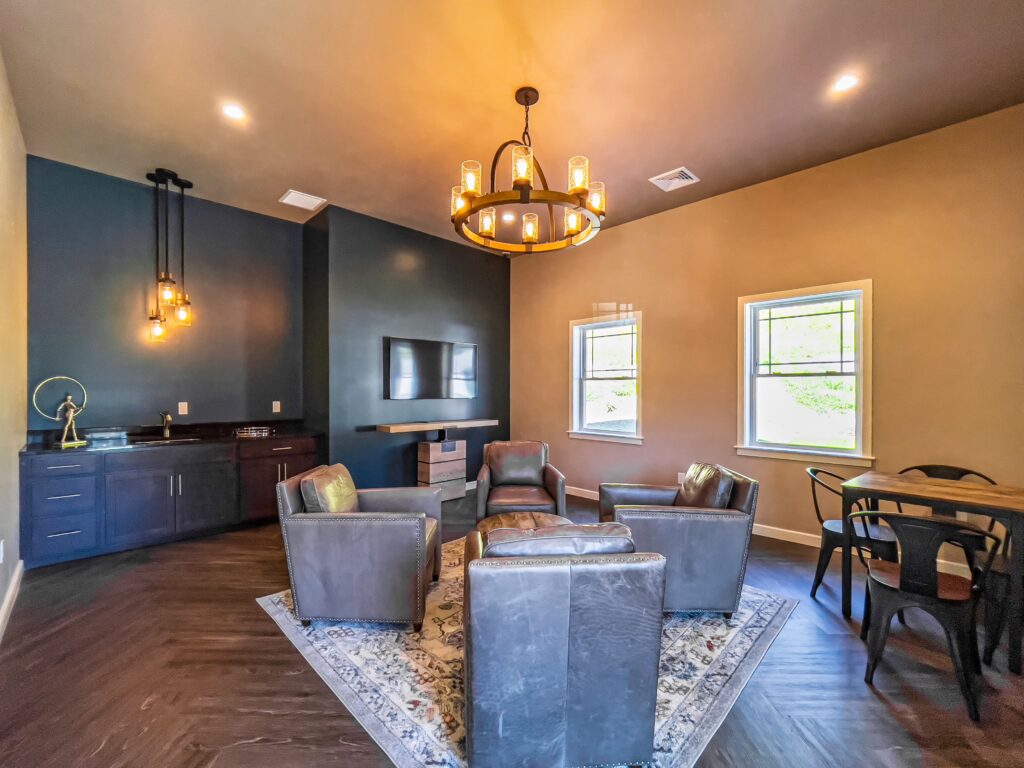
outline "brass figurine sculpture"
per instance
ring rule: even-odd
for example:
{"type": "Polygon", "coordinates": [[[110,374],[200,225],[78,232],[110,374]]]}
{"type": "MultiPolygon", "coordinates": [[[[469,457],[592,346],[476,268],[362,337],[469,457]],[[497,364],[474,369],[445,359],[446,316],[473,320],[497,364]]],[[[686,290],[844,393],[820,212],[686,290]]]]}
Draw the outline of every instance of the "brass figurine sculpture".
{"type": "Polygon", "coordinates": [[[58,446],[63,449],[82,447],[88,444],[87,440],[80,439],[77,433],[76,422],[77,417],[84,411],[87,401],[87,393],[83,385],[75,379],[65,376],[55,376],[44,380],[38,385],[33,393],[32,400],[33,405],[40,415],[50,420],[64,423],[64,428],[58,446]],[[82,402],[80,406],[75,403],[73,396],[67,392],[64,399],[57,408],[54,416],[50,416],[39,407],[38,400],[38,395],[43,386],[54,381],[69,381],[77,385],[82,391],[82,402]]]}

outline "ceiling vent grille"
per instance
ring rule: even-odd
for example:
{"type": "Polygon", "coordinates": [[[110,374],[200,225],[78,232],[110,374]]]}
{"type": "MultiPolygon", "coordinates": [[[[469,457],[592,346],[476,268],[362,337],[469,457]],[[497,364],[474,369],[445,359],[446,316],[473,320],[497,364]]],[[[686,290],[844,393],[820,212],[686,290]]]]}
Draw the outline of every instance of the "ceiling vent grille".
{"type": "Polygon", "coordinates": [[[328,201],[324,198],[315,196],[300,192],[290,188],[279,200],[279,202],[312,211],[316,210],[322,206],[328,201]]]}
{"type": "Polygon", "coordinates": [[[664,191],[669,192],[691,184],[697,183],[700,179],[685,167],[678,168],[650,178],[649,181],[657,186],[664,191]]]}

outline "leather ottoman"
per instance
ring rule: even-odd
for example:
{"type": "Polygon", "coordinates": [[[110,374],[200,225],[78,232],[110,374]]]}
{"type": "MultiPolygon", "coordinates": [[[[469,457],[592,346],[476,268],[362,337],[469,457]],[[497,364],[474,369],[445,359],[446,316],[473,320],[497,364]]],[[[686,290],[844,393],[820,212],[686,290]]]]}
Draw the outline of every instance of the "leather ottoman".
{"type": "Polygon", "coordinates": [[[535,528],[573,524],[571,520],[554,514],[539,512],[509,512],[486,517],[479,522],[476,529],[482,534],[498,528],[526,530],[535,528]]]}

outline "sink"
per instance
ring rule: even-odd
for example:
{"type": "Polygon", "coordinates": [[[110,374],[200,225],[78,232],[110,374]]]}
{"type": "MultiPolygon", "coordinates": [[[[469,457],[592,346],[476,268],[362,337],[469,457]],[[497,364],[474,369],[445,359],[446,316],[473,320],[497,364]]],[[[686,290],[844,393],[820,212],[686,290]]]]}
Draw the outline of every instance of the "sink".
{"type": "Polygon", "coordinates": [[[200,441],[200,438],[196,437],[170,438],[147,438],[131,438],[131,443],[135,445],[166,445],[196,442],[200,441]]]}

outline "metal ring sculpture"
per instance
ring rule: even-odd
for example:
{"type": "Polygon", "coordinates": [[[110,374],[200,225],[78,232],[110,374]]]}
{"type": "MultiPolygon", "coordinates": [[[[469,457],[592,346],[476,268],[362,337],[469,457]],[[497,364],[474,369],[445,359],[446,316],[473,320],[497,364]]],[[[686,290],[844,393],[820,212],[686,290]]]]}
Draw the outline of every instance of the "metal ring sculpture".
{"type": "Polygon", "coordinates": [[[76,414],[80,414],[85,409],[87,401],[87,391],[83,384],[72,377],[64,376],[55,376],[45,379],[39,383],[35,389],[32,396],[32,403],[36,411],[45,418],[59,423],[65,421],[61,417],[48,415],[40,407],[37,400],[38,395],[41,389],[47,384],[54,381],[70,381],[77,385],[81,389],[83,396],[83,401],[76,414]]]}

